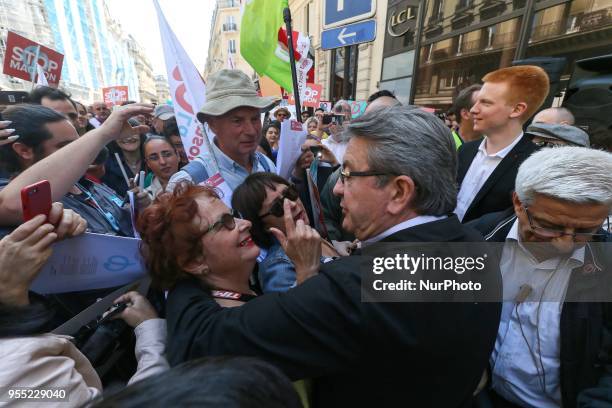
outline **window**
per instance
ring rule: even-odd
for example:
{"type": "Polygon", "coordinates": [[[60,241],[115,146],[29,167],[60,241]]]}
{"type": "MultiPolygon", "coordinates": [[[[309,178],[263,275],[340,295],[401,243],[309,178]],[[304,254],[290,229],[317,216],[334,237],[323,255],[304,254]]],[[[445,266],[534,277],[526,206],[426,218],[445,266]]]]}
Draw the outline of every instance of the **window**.
{"type": "Polygon", "coordinates": [[[317,23],[315,15],[315,4],[311,1],[308,5],[308,17],[309,15],[308,22],[308,34],[313,34],[317,32],[317,23]]]}
{"type": "Polygon", "coordinates": [[[340,99],[345,99],[354,100],[356,93],[356,83],[358,52],[358,46],[353,46],[341,48],[332,50],[331,56],[332,60],[331,79],[331,97],[332,101],[336,101],[340,99]]]}
{"type": "Polygon", "coordinates": [[[233,39],[232,39],[228,41],[228,52],[231,54],[235,54],[236,52],[236,41],[233,39]]]}
{"type": "Polygon", "coordinates": [[[234,15],[228,15],[230,16],[226,16],[225,22],[223,25],[223,31],[236,31],[237,27],[234,15]]]}
{"type": "Polygon", "coordinates": [[[462,55],[463,39],[463,34],[460,34],[457,38],[457,42],[456,55],[458,56],[462,55]]]}

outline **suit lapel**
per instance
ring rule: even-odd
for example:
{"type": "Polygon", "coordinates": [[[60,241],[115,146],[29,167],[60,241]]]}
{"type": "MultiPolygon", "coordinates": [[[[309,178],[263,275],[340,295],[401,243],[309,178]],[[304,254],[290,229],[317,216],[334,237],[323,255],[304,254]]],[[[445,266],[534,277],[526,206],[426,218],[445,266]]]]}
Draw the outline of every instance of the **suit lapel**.
{"type": "Polygon", "coordinates": [[[482,141],[476,142],[470,142],[463,145],[461,150],[459,154],[460,158],[458,162],[458,172],[457,177],[458,185],[460,186],[468,170],[478,151],[478,148],[481,142],[482,141]]]}

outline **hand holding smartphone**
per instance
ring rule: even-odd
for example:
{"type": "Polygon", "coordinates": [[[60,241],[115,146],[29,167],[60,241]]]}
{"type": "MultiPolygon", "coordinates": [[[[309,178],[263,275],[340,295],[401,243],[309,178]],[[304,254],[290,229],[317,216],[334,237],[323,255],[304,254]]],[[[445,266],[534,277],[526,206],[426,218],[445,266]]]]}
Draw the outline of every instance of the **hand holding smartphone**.
{"type": "Polygon", "coordinates": [[[52,206],[51,195],[51,188],[48,180],[43,180],[43,181],[24,187],[21,191],[21,197],[24,221],[28,221],[38,215],[43,214],[48,218],[52,206]]]}

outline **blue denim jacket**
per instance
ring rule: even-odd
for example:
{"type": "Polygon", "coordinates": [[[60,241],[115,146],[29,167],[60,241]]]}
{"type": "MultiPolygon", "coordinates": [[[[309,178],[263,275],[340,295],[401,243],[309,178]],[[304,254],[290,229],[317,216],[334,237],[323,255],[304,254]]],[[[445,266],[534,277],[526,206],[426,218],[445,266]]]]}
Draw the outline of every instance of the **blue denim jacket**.
{"type": "Polygon", "coordinates": [[[264,293],[271,292],[284,292],[295,286],[296,282],[296,275],[294,265],[281,246],[275,239],[273,245],[267,251],[267,256],[259,264],[259,269],[258,273],[260,286],[264,293]]]}
{"type": "MultiPolygon", "coordinates": [[[[260,287],[264,293],[271,292],[284,292],[296,286],[296,274],[294,264],[285,252],[278,241],[275,238],[273,245],[267,249],[266,257],[259,263],[259,268],[258,272],[260,287]]],[[[335,258],[329,258],[321,256],[320,260],[321,264],[332,261],[335,258]]]]}

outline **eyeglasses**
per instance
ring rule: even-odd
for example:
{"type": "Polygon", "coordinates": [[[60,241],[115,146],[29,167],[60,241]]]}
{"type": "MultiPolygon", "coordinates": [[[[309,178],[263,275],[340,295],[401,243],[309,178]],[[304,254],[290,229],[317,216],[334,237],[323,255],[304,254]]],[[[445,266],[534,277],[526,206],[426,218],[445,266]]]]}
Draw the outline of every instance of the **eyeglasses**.
{"type": "MultiPolygon", "coordinates": [[[[547,238],[557,238],[566,235],[572,236],[575,240],[577,238],[583,240],[597,239],[604,238],[606,234],[602,233],[595,233],[601,227],[589,228],[590,231],[577,231],[570,233],[561,228],[552,228],[535,225],[533,218],[527,207],[523,207],[527,216],[530,227],[534,233],[547,238]]],[[[608,216],[604,229],[605,230],[609,230],[610,221],[608,216]]]]}
{"type": "Polygon", "coordinates": [[[560,144],[548,141],[545,141],[541,140],[543,141],[534,142],[534,144],[538,147],[543,148],[545,147],[550,148],[554,148],[566,146],[564,144],[560,144]]]}
{"type": "Polygon", "coordinates": [[[159,155],[155,153],[148,156],[147,155],[147,160],[150,161],[155,162],[159,160],[161,155],[161,158],[167,159],[175,156],[175,153],[172,151],[161,151],[159,155]]]}
{"type": "Polygon", "coordinates": [[[269,211],[259,217],[263,218],[269,215],[272,215],[278,217],[282,217],[284,214],[284,206],[283,206],[285,197],[291,201],[296,201],[299,195],[294,185],[288,185],[282,194],[276,199],[274,201],[269,211]]]}
{"type": "Polygon", "coordinates": [[[239,215],[233,210],[230,210],[230,213],[223,214],[217,221],[210,225],[208,229],[204,232],[203,236],[213,231],[218,231],[220,227],[223,227],[230,231],[234,229],[236,226],[235,218],[239,215]]]}
{"type": "Polygon", "coordinates": [[[387,172],[367,171],[360,171],[362,172],[355,171],[351,171],[347,170],[342,167],[340,173],[340,180],[342,184],[344,184],[346,179],[347,180],[353,177],[361,177],[378,176],[388,175],[392,174],[387,172]]]}

